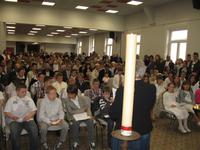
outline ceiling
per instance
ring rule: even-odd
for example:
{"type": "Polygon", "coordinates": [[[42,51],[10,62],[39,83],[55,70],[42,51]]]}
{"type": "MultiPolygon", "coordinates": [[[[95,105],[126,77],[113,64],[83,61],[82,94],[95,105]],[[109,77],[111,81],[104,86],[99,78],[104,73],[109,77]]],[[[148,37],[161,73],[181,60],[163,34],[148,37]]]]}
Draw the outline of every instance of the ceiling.
{"type": "Polygon", "coordinates": [[[8,23],[6,24],[7,28],[7,32],[8,34],[8,30],[14,30],[15,34],[20,35],[28,35],[28,33],[32,33],[29,31],[35,31],[38,33],[34,33],[35,35],[40,36],[47,36],[47,34],[50,34],[54,36],[55,37],[69,37],[67,38],[74,37],[78,37],[82,36],[91,35],[93,34],[105,32],[106,31],[93,29],[79,28],[64,27],[60,26],[52,26],[44,25],[46,26],[41,25],[25,24],[21,24],[17,23],[17,24],[8,23]],[[9,29],[10,25],[11,27],[15,27],[15,29],[9,29]],[[42,30],[36,30],[32,28],[39,28],[42,30]],[[56,31],[58,30],[64,30],[62,31],[56,31]],[[72,35],[74,34],[79,34],[77,35],[72,35]],[[85,32],[87,32],[88,33],[83,33],[85,32]],[[54,34],[51,33],[54,32],[54,34]],[[81,31],[82,33],[80,33],[81,31]]]}
{"type": "MultiPolygon", "coordinates": [[[[176,1],[178,0],[137,0],[145,3],[141,4],[143,5],[135,6],[126,4],[126,2],[131,1],[129,0],[45,0],[48,1],[57,3],[52,7],[58,8],[72,10],[74,10],[77,5],[81,5],[90,7],[85,11],[99,13],[105,13],[106,10],[115,10],[120,11],[116,14],[119,15],[127,15],[142,10],[143,6],[156,6],[168,3],[169,2],[176,1]]],[[[17,4],[20,5],[28,5],[41,6],[41,4],[43,0],[18,0],[17,4]]],[[[9,2],[4,2],[4,0],[0,0],[0,2],[8,3],[9,2]]],[[[48,7],[50,6],[45,6],[48,7]]],[[[84,10],[79,10],[82,11],[84,10]]]]}

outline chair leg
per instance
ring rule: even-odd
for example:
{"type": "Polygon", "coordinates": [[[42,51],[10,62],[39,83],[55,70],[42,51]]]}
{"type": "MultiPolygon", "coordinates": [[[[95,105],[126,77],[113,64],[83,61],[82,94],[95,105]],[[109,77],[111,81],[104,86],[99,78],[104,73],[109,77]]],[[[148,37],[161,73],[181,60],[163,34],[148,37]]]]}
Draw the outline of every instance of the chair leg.
{"type": "Polygon", "coordinates": [[[101,136],[102,140],[101,138],[102,144],[102,149],[104,147],[104,143],[103,138],[104,134],[103,136],[103,126],[101,126],[101,136]]]}

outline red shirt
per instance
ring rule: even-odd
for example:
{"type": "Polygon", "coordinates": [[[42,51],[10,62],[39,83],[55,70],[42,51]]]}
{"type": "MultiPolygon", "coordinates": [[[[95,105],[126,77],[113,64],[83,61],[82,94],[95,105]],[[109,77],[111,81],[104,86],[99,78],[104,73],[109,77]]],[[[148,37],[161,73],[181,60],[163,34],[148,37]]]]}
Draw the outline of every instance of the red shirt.
{"type": "Polygon", "coordinates": [[[195,100],[196,104],[200,104],[200,87],[197,91],[196,89],[195,96],[195,100]]]}

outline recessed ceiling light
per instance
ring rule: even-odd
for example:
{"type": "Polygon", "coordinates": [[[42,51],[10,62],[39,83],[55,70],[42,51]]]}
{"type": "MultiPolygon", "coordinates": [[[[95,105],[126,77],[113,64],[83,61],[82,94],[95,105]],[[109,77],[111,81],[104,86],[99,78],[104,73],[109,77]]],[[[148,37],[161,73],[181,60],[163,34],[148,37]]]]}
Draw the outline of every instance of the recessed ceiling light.
{"type": "Polygon", "coordinates": [[[38,31],[30,31],[30,33],[38,33],[38,31]]]}
{"type": "Polygon", "coordinates": [[[55,35],[49,34],[45,35],[51,37],[55,35]]]}
{"type": "Polygon", "coordinates": [[[120,11],[114,10],[108,10],[104,12],[109,13],[115,14],[113,13],[118,13],[120,11]]]}
{"type": "Polygon", "coordinates": [[[51,34],[52,34],[56,35],[60,33],[55,32],[51,32],[51,34]]]}
{"type": "Polygon", "coordinates": [[[15,32],[8,32],[8,34],[15,34],[15,32]]]}
{"type": "Polygon", "coordinates": [[[35,26],[40,27],[44,27],[46,25],[38,24],[35,26]]]}
{"type": "Polygon", "coordinates": [[[143,2],[138,1],[134,0],[130,0],[132,1],[127,2],[127,4],[137,6],[137,5],[141,5],[143,2]]]}
{"type": "Polygon", "coordinates": [[[15,30],[11,29],[6,30],[9,32],[15,32],[15,30]]]}
{"type": "Polygon", "coordinates": [[[58,32],[65,32],[65,30],[55,30],[58,32]]]}
{"type": "Polygon", "coordinates": [[[88,29],[91,31],[99,31],[96,29],[88,29]]]}
{"type": "Polygon", "coordinates": [[[8,26],[5,28],[11,29],[15,29],[17,27],[12,26],[8,26]]]}
{"type": "Polygon", "coordinates": [[[54,6],[55,4],[55,2],[47,2],[43,1],[42,4],[43,5],[50,6],[54,6]]]}
{"type": "Polygon", "coordinates": [[[85,31],[79,31],[79,33],[83,34],[87,34],[87,32],[85,31]]]}
{"type": "Polygon", "coordinates": [[[37,42],[33,42],[35,43],[31,43],[34,45],[40,44],[37,42]]]}
{"type": "Polygon", "coordinates": [[[37,30],[38,31],[42,29],[40,28],[32,28],[32,30],[37,30]]]}
{"type": "Polygon", "coordinates": [[[63,28],[68,29],[72,29],[72,27],[68,27],[66,26],[63,28]]]}
{"type": "Polygon", "coordinates": [[[78,36],[78,34],[70,34],[73,36],[78,36]]]}
{"type": "Polygon", "coordinates": [[[72,36],[67,35],[64,37],[70,38],[72,36]]]}
{"type": "Polygon", "coordinates": [[[28,33],[28,35],[32,35],[30,36],[36,35],[32,33],[28,33]]]}
{"type": "Polygon", "coordinates": [[[88,7],[87,6],[83,6],[79,5],[80,6],[77,6],[74,8],[84,10],[88,9],[88,7]]]}
{"type": "Polygon", "coordinates": [[[19,0],[4,0],[7,2],[17,2],[19,0]]]}

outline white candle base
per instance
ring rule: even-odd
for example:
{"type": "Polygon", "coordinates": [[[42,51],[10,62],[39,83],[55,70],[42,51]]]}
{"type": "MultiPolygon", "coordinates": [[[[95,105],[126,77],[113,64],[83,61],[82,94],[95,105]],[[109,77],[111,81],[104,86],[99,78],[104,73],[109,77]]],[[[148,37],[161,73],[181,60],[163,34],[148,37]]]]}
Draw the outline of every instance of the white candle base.
{"type": "Polygon", "coordinates": [[[133,132],[132,131],[122,130],[121,128],[121,134],[124,136],[131,136],[133,132]]]}

